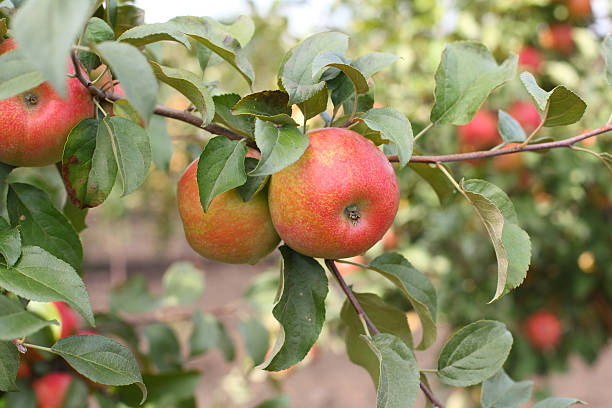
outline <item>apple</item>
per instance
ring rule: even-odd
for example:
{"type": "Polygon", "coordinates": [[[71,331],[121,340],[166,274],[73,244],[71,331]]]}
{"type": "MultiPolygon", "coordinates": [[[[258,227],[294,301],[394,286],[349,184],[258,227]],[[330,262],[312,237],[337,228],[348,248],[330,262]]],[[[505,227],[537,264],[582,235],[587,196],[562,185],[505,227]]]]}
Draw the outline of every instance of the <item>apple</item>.
{"type": "Polygon", "coordinates": [[[561,23],[548,26],[538,32],[538,38],[541,46],[546,49],[555,51],[566,54],[570,54],[574,48],[574,43],[572,35],[573,28],[571,25],[564,23],[561,23]]]}
{"type": "Polygon", "coordinates": [[[542,69],[542,67],[544,60],[542,55],[539,50],[532,46],[524,46],[519,52],[519,64],[523,67],[535,74],[540,73],[542,69]]]}
{"type": "Polygon", "coordinates": [[[191,247],[198,253],[206,258],[224,263],[239,264],[245,263],[254,264],[267,255],[276,247],[280,240],[272,224],[266,194],[261,191],[245,203],[236,189],[225,192],[215,197],[205,214],[200,202],[197,180],[197,166],[198,160],[194,160],[186,169],[179,181],[177,194],[179,211],[182,220],[186,238],[191,247]]]}
{"type": "Polygon", "coordinates": [[[351,130],[340,128],[325,128],[309,132],[310,144],[299,160],[271,177],[269,189],[269,202],[272,221],[280,236],[288,246],[305,255],[328,259],[347,258],[363,253],[381,239],[387,229],[391,226],[399,206],[399,190],[398,181],[392,166],[383,153],[369,140],[351,130]]]}
{"type": "Polygon", "coordinates": [[[591,0],[566,0],[566,4],[570,17],[577,19],[582,19],[590,16],[592,12],[591,7],[591,0]]]}
{"type": "Polygon", "coordinates": [[[511,106],[508,112],[511,116],[517,120],[522,127],[528,134],[537,128],[541,121],[540,115],[537,109],[533,103],[525,101],[515,101],[511,106]]]}
{"type": "MultiPolygon", "coordinates": [[[[336,266],[339,272],[343,276],[347,276],[361,269],[359,266],[351,264],[339,262],[336,262],[336,266]]],[[[348,258],[345,260],[361,264],[365,264],[366,260],[363,256],[359,255],[354,257],[348,258]]]]}
{"type": "MultiPolygon", "coordinates": [[[[61,160],[65,142],[70,131],[82,119],[92,116],[94,112],[94,104],[88,90],[75,78],[67,78],[66,83],[68,96],[63,100],[55,91],[49,83],[45,82],[35,88],[9,98],[0,101],[0,162],[16,166],[43,166],[55,163],[61,160]]],[[[18,47],[13,39],[6,39],[0,43],[0,55],[18,47]]],[[[71,63],[68,69],[69,74],[74,74],[74,69],[71,63]]]]}
{"type": "Polygon", "coordinates": [[[33,382],[32,386],[36,395],[38,403],[38,408],[62,408],[65,397],[73,378],[69,373],[61,372],[52,372],[33,382]]]}
{"type": "Polygon", "coordinates": [[[79,317],[76,312],[63,302],[44,302],[30,301],[28,304],[27,309],[32,312],[37,314],[47,320],[57,320],[60,325],[51,325],[50,327],[55,341],[67,336],[75,334],[79,327],[81,322],[79,317]]]}
{"type": "Polygon", "coordinates": [[[481,109],[476,114],[471,121],[467,124],[459,127],[458,132],[460,145],[467,148],[467,150],[481,150],[490,148],[495,146],[500,143],[497,127],[497,116],[491,112],[481,109]]]}
{"type": "Polygon", "coordinates": [[[30,365],[26,360],[25,362],[24,357],[20,357],[20,362],[17,373],[16,378],[25,379],[29,378],[31,375],[32,370],[31,369],[30,365]]]}
{"type": "Polygon", "coordinates": [[[552,350],[559,342],[561,340],[562,330],[561,324],[557,315],[549,311],[541,310],[528,317],[525,323],[525,331],[528,339],[533,346],[540,350],[552,350]]]}

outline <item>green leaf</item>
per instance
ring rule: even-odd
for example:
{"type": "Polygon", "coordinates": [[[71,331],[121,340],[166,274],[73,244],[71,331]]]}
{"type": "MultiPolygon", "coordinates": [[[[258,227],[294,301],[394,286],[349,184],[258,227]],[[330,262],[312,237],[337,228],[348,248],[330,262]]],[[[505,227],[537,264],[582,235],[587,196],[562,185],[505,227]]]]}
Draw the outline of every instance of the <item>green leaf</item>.
{"type": "Polygon", "coordinates": [[[67,61],[69,53],[74,42],[83,29],[93,7],[93,2],[89,0],[29,0],[20,7],[12,20],[12,26],[13,34],[22,52],[37,68],[64,99],[67,95],[66,84],[67,61]]]}
{"type": "Polygon", "coordinates": [[[4,100],[36,87],[45,81],[43,76],[32,63],[21,54],[20,50],[15,49],[0,55],[0,64],[3,68],[0,74],[0,100],[4,100]]]}
{"type": "Polygon", "coordinates": [[[245,173],[244,162],[247,152],[247,148],[244,140],[237,141],[229,140],[222,136],[218,136],[211,139],[207,144],[198,161],[197,174],[197,178],[200,200],[203,210],[207,211],[210,204],[215,197],[223,192],[228,191],[245,183],[247,178],[245,173]]]}
{"type": "Polygon", "coordinates": [[[111,313],[95,314],[96,324],[96,330],[101,333],[106,334],[111,334],[118,337],[124,341],[134,350],[138,350],[139,344],[139,338],[132,324],[125,321],[118,317],[118,316],[111,313]]]}
{"type": "Polygon", "coordinates": [[[126,195],[137,189],[145,180],[148,174],[151,164],[152,156],[150,140],[148,134],[137,124],[132,121],[122,117],[116,116],[111,117],[105,117],[103,120],[112,138],[114,154],[117,165],[122,182],[123,188],[122,195],[126,195]]]}
{"type": "Polygon", "coordinates": [[[305,120],[309,120],[327,109],[327,104],[329,96],[327,86],[324,84],[319,91],[314,94],[314,95],[304,102],[298,105],[304,116],[305,120]]]}
{"type": "Polygon", "coordinates": [[[153,61],[149,61],[157,78],[175,89],[185,96],[191,101],[198,111],[203,113],[203,121],[202,126],[207,126],[213,119],[215,114],[214,103],[206,85],[202,79],[191,72],[181,69],[162,66],[153,61]]]}
{"type": "Polygon", "coordinates": [[[136,384],[142,391],[142,402],[146,399],[147,390],[145,386],[136,361],[129,349],[112,339],[98,335],[76,335],[62,338],[51,347],[52,351],[64,358],[72,368],[90,380],[101,384],[118,386],[123,385],[136,384]]]}
{"type": "Polygon", "coordinates": [[[233,115],[231,109],[242,98],[237,94],[213,95],[213,100],[215,104],[215,116],[214,121],[220,123],[241,134],[250,138],[254,138],[254,127],[255,119],[253,116],[245,115],[233,115]]]}
{"type": "Polygon", "coordinates": [[[218,55],[239,71],[239,72],[251,87],[255,77],[254,71],[250,63],[246,57],[239,41],[231,35],[225,29],[220,29],[219,24],[212,23],[210,19],[189,16],[174,17],[170,22],[175,23],[183,33],[193,38],[206,47],[218,55]]]}
{"type": "Polygon", "coordinates": [[[173,153],[173,147],[171,138],[166,127],[166,119],[160,116],[154,115],[150,121],[147,129],[150,136],[153,162],[157,168],[168,173],[171,158],[173,153]]]}
{"type": "Polygon", "coordinates": [[[581,119],[586,109],[586,103],[577,95],[563,86],[557,86],[552,91],[547,92],[538,86],[534,77],[530,72],[523,72],[520,76],[521,81],[531,96],[539,110],[543,113],[543,126],[548,127],[563,126],[573,124],[581,119]]]}
{"type": "MultiPolygon", "coordinates": [[[[446,175],[436,166],[430,163],[419,163],[409,162],[408,167],[414,171],[424,180],[430,185],[437,195],[440,204],[443,208],[455,194],[455,188],[446,175]]],[[[413,153],[422,154],[421,150],[415,149],[413,153]]],[[[446,168],[448,172],[450,169],[443,164],[446,168]]]]}
{"type": "Polygon", "coordinates": [[[526,140],[526,135],[524,131],[519,122],[510,115],[504,111],[500,109],[498,112],[498,130],[504,142],[505,143],[518,142],[522,142],[526,140]]]}
{"type": "Polygon", "coordinates": [[[64,214],[73,226],[78,233],[79,233],[87,228],[86,222],[86,218],[88,213],[88,208],[82,209],[76,206],[68,196],[62,210],[64,214]]]}
{"type": "Polygon", "coordinates": [[[336,32],[325,32],[312,35],[299,44],[286,55],[279,72],[279,81],[282,89],[286,91],[289,95],[289,103],[293,104],[305,102],[316,94],[325,86],[325,82],[321,81],[317,78],[313,78],[313,64],[316,57],[323,52],[331,51],[345,54],[348,47],[348,37],[344,34],[336,32]]]}
{"type": "Polygon", "coordinates": [[[510,289],[518,287],[522,283],[526,276],[531,260],[531,242],[528,234],[516,224],[505,222],[502,233],[502,242],[509,260],[505,289],[506,287],[506,294],[510,289]]]}
{"type": "Polygon", "coordinates": [[[357,94],[367,93],[370,90],[367,82],[367,77],[356,68],[350,65],[342,53],[331,51],[319,53],[315,58],[312,64],[312,73],[313,79],[319,80],[325,69],[329,67],[335,68],[341,71],[346,75],[353,85],[354,89],[357,94]]]}
{"type": "Polygon", "coordinates": [[[165,304],[171,306],[190,304],[198,300],[203,294],[205,287],[205,281],[203,272],[199,270],[190,262],[174,262],[166,271],[162,280],[162,284],[164,291],[165,304]]]}
{"type": "Polygon", "coordinates": [[[4,220],[6,219],[0,217],[0,253],[5,259],[7,266],[12,267],[17,261],[21,254],[21,236],[18,228],[10,228],[9,224],[4,220]]]}
{"type": "Polygon", "coordinates": [[[8,178],[11,172],[15,167],[0,162],[0,213],[4,213],[6,206],[6,202],[8,187],[8,178]]]}
{"type": "Polygon", "coordinates": [[[96,45],[94,49],[99,56],[105,61],[119,80],[128,100],[144,119],[146,124],[149,120],[155,108],[158,88],[158,84],[153,73],[152,69],[144,55],[135,47],[129,44],[112,41],[107,41],[96,45]]]}
{"type": "Polygon", "coordinates": [[[65,216],[57,209],[53,205],[46,193],[29,184],[10,183],[7,202],[9,218],[13,227],[20,226],[23,244],[40,246],[53,255],[69,263],[77,272],[81,269],[83,258],[82,246],[78,234],[65,216]]]}
{"type": "MultiPolygon", "coordinates": [[[[361,336],[366,334],[361,320],[348,300],[345,300],[340,314],[342,321],[346,326],[345,339],[348,357],[353,363],[361,366],[368,371],[376,387],[378,387],[380,371],[378,358],[361,336]]],[[[405,312],[388,305],[377,295],[369,293],[353,293],[366,314],[381,332],[395,335],[405,343],[408,347],[412,348],[412,337],[405,312]]]]}
{"type": "Polygon", "coordinates": [[[438,378],[446,385],[464,387],[477,384],[491,377],[501,368],[509,353],[513,342],[512,336],[503,323],[487,320],[482,320],[470,324],[462,328],[451,337],[444,346],[438,359],[438,378]]]}
{"type": "Polygon", "coordinates": [[[416,360],[413,351],[402,341],[398,338],[390,334],[384,333],[373,335],[371,339],[365,336],[362,336],[377,356],[380,362],[380,378],[377,390],[377,408],[408,408],[413,406],[419,393],[420,375],[416,360]]]}
{"type": "Polygon", "coordinates": [[[84,317],[91,326],[95,325],[89,298],[83,281],[72,267],[65,262],[55,257],[41,248],[34,246],[23,246],[21,259],[11,268],[0,266],[0,286],[24,298],[41,302],[64,301],[84,317]]]}
{"type": "MultiPolygon", "coordinates": [[[[144,23],[144,18],[145,10],[142,9],[131,4],[124,4],[114,7],[114,10],[109,10],[110,18],[111,22],[113,20],[113,16],[115,16],[115,21],[113,25],[115,29],[116,36],[120,36],[124,32],[133,27],[143,25],[144,23]]],[[[110,0],[113,2],[117,2],[121,3],[121,0],[110,0]]]]}
{"type": "Polygon", "coordinates": [[[0,360],[0,391],[18,391],[15,381],[19,365],[19,354],[15,345],[10,341],[0,341],[0,354],[2,357],[0,360]]]}
{"type": "Polygon", "coordinates": [[[5,397],[6,403],[6,408],[38,408],[38,403],[37,398],[34,390],[29,384],[23,381],[18,380],[17,385],[19,388],[19,392],[11,392],[7,393],[5,397]]]}
{"type": "Polygon", "coordinates": [[[255,176],[248,174],[251,172],[258,166],[259,160],[251,157],[245,157],[245,171],[247,174],[247,179],[246,183],[238,187],[237,189],[244,202],[247,202],[264,188],[269,176],[265,175],[261,176],[255,176]]]}
{"type": "Polygon", "coordinates": [[[515,382],[502,369],[493,376],[483,382],[481,396],[481,403],[483,408],[515,408],[523,405],[530,399],[533,386],[533,381],[527,381],[515,382]]]}
{"type": "Polygon", "coordinates": [[[218,335],[217,342],[217,346],[221,351],[226,361],[233,361],[235,358],[235,345],[232,339],[229,335],[224,325],[219,321],[217,323],[218,335]]]}
{"type": "Polygon", "coordinates": [[[238,41],[242,47],[246,46],[252,38],[255,31],[255,26],[253,20],[249,16],[241,15],[231,24],[223,24],[209,17],[202,17],[208,22],[217,28],[224,31],[238,41]]]}
{"type": "Polygon", "coordinates": [[[430,120],[437,125],[446,124],[463,125],[469,123],[492,90],[513,78],[516,72],[518,58],[514,53],[499,66],[485,45],[475,42],[464,41],[447,44],[442,54],[442,58],[435,75],[436,86],[434,91],[435,97],[435,103],[430,116],[430,120]]]}
{"type": "MultiPolygon", "coordinates": [[[[111,27],[103,20],[97,17],[91,17],[88,23],[84,34],[82,42],[84,45],[97,44],[101,42],[114,40],[114,33],[111,27]]],[[[95,53],[83,50],[79,52],[79,58],[85,68],[89,71],[93,70],[101,64],[100,58],[95,53]]]]}
{"type": "Polygon", "coordinates": [[[0,295],[0,340],[9,340],[18,339],[32,334],[44,327],[58,323],[55,321],[49,321],[41,319],[38,315],[25,310],[20,303],[11,299],[4,295],[0,295]]]}
{"type": "Polygon", "coordinates": [[[259,367],[269,371],[279,371],[287,368],[302,360],[315,343],[321,331],[325,318],[325,301],[328,291],[328,282],[324,270],[318,262],[312,258],[300,254],[294,251],[287,246],[280,246],[280,251],[283,257],[282,280],[282,288],[280,297],[274,307],[272,313],[281,326],[277,340],[267,359],[259,367]]]}
{"type": "Polygon", "coordinates": [[[287,126],[277,127],[271,123],[257,119],[255,126],[255,134],[256,142],[261,151],[262,156],[256,168],[249,174],[254,176],[271,175],[281,170],[294,163],[303,155],[309,144],[309,138],[293,126],[287,126]]]}
{"type": "Polygon", "coordinates": [[[603,43],[602,52],[604,58],[605,64],[605,72],[609,86],[612,87],[612,37],[609,33],[604,39],[603,43]]]}
{"type": "Polygon", "coordinates": [[[361,56],[351,63],[352,66],[359,70],[366,79],[372,76],[381,70],[397,61],[399,57],[395,55],[387,53],[373,52],[361,56]]]}
{"type": "Polygon", "coordinates": [[[108,129],[101,120],[86,118],[77,124],[71,131],[65,144],[62,161],[62,174],[67,193],[78,208],[89,208],[98,206],[105,201],[114,186],[118,170],[113,151],[111,136],[108,129]]]}
{"type": "Polygon", "coordinates": [[[247,95],[239,100],[231,109],[231,113],[235,115],[247,115],[280,125],[284,125],[297,126],[297,124],[291,117],[291,110],[288,104],[289,97],[287,93],[279,90],[273,91],[263,91],[247,95]]]}
{"type": "Polygon", "coordinates": [[[65,396],[62,402],[61,408],[88,408],[88,396],[89,392],[88,385],[84,381],[79,378],[72,378],[70,382],[69,386],[66,391],[65,396]]]}
{"type": "Polygon", "coordinates": [[[402,256],[396,253],[387,253],[375,258],[368,267],[378,272],[399,288],[409,301],[420,318],[423,328],[423,337],[418,349],[425,349],[433,344],[437,335],[436,321],[437,317],[437,296],[436,291],[429,279],[415,268],[402,256]]]}
{"type": "Polygon", "coordinates": [[[184,45],[187,49],[191,49],[191,46],[186,35],[181,31],[177,24],[170,22],[165,23],[145,24],[134,27],[124,32],[118,39],[118,41],[125,42],[138,47],[160,41],[174,41],[184,45]]]}
{"type": "Polygon", "coordinates": [[[537,403],[532,408],[568,408],[575,404],[587,404],[581,400],[570,398],[561,398],[551,397],[537,403]]]}
{"type": "MultiPolygon", "coordinates": [[[[149,392],[147,398],[147,404],[157,407],[173,407],[180,402],[193,396],[201,380],[201,373],[198,371],[181,371],[181,372],[154,374],[147,374],[143,375],[144,382],[149,392]]],[[[123,387],[118,390],[121,401],[132,407],[139,404],[140,396],[135,386],[123,387]]]]}
{"type": "Polygon", "coordinates": [[[362,114],[360,118],[371,129],[380,132],[383,139],[393,142],[397,147],[400,164],[403,168],[408,163],[412,155],[413,143],[413,137],[411,124],[405,116],[391,108],[374,108],[362,114]]]}
{"type": "Polygon", "coordinates": [[[183,363],[181,355],[179,342],[174,331],[165,323],[159,322],[147,325],[142,329],[146,338],[149,346],[147,355],[149,359],[160,372],[170,372],[180,370],[183,363]]]}
{"type": "Polygon", "coordinates": [[[224,355],[225,359],[229,361],[233,360],[235,354],[233,341],[229,336],[223,326],[213,315],[203,314],[197,309],[192,316],[193,330],[189,338],[190,352],[191,357],[203,354],[207,352],[214,347],[218,347],[224,355]]]}
{"type": "Polygon", "coordinates": [[[269,346],[269,333],[265,326],[257,319],[251,319],[249,320],[241,321],[239,325],[239,330],[244,340],[246,349],[255,366],[261,364],[265,359],[269,346]]]}
{"type": "Polygon", "coordinates": [[[256,406],[255,408],[290,408],[290,401],[289,396],[285,395],[281,395],[267,400],[256,406]]]}
{"type": "Polygon", "coordinates": [[[116,312],[121,311],[129,313],[136,313],[149,312],[158,306],[160,302],[150,294],[145,277],[142,275],[137,275],[132,277],[120,285],[112,289],[109,302],[111,311],[116,312]]]}

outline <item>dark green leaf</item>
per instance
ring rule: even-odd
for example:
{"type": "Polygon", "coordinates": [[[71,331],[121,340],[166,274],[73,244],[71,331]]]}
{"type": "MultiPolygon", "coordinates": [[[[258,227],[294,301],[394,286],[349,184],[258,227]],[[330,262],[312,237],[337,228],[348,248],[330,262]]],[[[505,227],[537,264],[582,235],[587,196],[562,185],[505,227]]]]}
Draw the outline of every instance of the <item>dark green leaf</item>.
{"type": "Polygon", "coordinates": [[[148,312],[157,307],[160,302],[150,294],[145,277],[142,275],[136,275],[120,285],[112,289],[110,296],[110,310],[114,312],[121,311],[131,313],[148,312]]]}
{"type": "Polygon", "coordinates": [[[368,92],[369,88],[366,77],[356,68],[350,65],[346,60],[343,54],[333,51],[327,51],[318,54],[315,58],[312,64],[312,75],[314,79],[320,79],[323,72],[326,68],[331,67],[335,68],[343,72],[349,79],[352,83],[357,94],[360,94],[368,92]]]}
{"type": "Polygon", "coordinates": [[[247,180],[245,184],[237,188],[238,192],[244,201],[247,202],[248,201],[265,187],[265,185],[269,176],[265,175],[261,176],[255,176],[248,174],[256,168],[260,160],[250,157],[246,157],[245,162],[245,171],[247,174],[247,180]]]}
{"type": "Polygon", "coordinates": [[[423,349],[427,348],[435,341],[437,334],[436,322],[437,316],[437,295],[434,287],[427,277],[416,269],[402,256],[396,253],[387,253],[378,257],[371,262],[369,267],[378,272],[398,287],[410,302],[418,315],[421,321],[423,328],[423,338],[418,348],[423,349]]]}
{"type": "Polygon", "coordinates": [[[568,408],[575,404],[585,404],[584,402],[576,399],[570,398],[559,398],[551,397],[537,403],[532,408],[568,408]]]}
{"type": "Polygon", "coordinates": [[[318,262],[312,258],[300,254],[294,251],[287,246],[280,246],[280,251],[283,257],[282,280],[282,292],[273,310],[273,314],[277,321],[282,325],[276,342],[266,361],[259,366],[269,371],[279,371],[287,368],[302,360],[315,343],[321,331],[325,318],[325,301],[328,291],[328,283],[324,270],[318,262]]]}
{"type": "Polygon", "coordinates": [[[170,372],[180,370],[183,363],[181,355],[179,343],[174,331],[165,323],[158,322],[144,326],[143,331],[149,346],[147,355],[149,359],[155,366],[159,372],[170,372]]]}
{"type": "Polygon", "coordinates": [[[247,137],[254,138],[254,128],[255,118],[248,115],[240,115],[234,116],[231,111],[231,108],[242,98],[237,94],[225,94],[213,96],[213,98],[215,105],[215,116],[214,120],[247,137]]]}
{"type": "Polygon", "coordinates": [[[120,82],[128,100],[144,119],[146,124],[149,120],[155,107],[158,88],[158,84],[151,68],[147,60],[141,52],[135,47],[125,43],[107,41],[96,45],[95,50],[112,70],[120,82]]]}
{"type": "Polygon", "coordinates": [[[375,108],[363,113],[360,117],[370,129],[380,132],[383,139],[393,142],[397,147],[399,160],[402,167],[408,163],[412,155],[413,141],[412,127],[409,121],[405,116],[391,108],[375,108]]]}
{"type": "Polygon", "coordinates": [[[269,175],[273,174],[296,162],[302,155],[309,145],[309,138],[293,126],[288,126],[276,127],[272,123],[257,119],[255,129],[255,134],[256,142],[262,153],[262,156],[256,168],[249,174],[254,176],[269,175]]]}
{"type": "MultiPolygon", "coordinates": [[[[445,206],[454,195],[456,190],[448,178],[438,167],[433,164],[427,163],[419,163],[409,162],[408,167],[413,170],[424,180],[429,184],[436,193],[441,206],[445,206]]],[[[421,151],[415,148],[414,153],[421,154],[421,151]]],[[[447,167],[447,171],[451,171],[447,167]]]]}
{"type": "MultiPolygon", "coordinates": [[[[147,374],[143,375],[144,382],[149,392],[147,399],[147,403],[157,407],[171,407],[186,399],[193,397],[201,378],[201,373],[197,371],[181,371],[183,372],[165,373],[156,375],[152,374],[147,374]]],[[[119,394],[121,401],[132,406],[138,405],[140,398],[138,391],[133,385],[129,387],[123,387],[119,389],[119,394]]]]}
{"type": "Polygon", "coordinates": [[[10,228],[9,224],[4,220],[6,219],[0,217],[0,253],[4,258],[9,267],[13,266],[19,258],[21,254],[21,236],[18,228],[10,228]]]}
{"type": "Polygon", "coordinates": [[[612,37],[609,33],[604,39],[603,44],[602,42],[603,47],[602,52],[604,58],[605,64],[605,72],[609,86],[612,87],[612,37]]]}
{"type": "Polygon", "coordinates": [[[30,61],[23,56],[19,50],[10,50],[0,56],[0,64],[3,68],[0,74],[0,100],[4,100],[33,88],[44,82],[43,76],[30,61]]]}
{"type": "Polygon", "coordinates": [[[204,211],[207,211],[210,204],[215,197],[223,192],[228,191],[245,183],[247,178],[245,173],[244,162],[247,152],[247,148],[244,140],[238,141],[229,140],[222,136],[218,136],[211,139],[206,146],[199,159],[197,170],[197,179],[201,204],[204,211]]]}
{"type": "Polygon", "coordinates": [[[0,341],[0,354],[2,357],[0,360],[0,391],[17,391],[18,389],[15,381],[19,365],[19,354],[15,345],[10,341],[0,341]]]}
{"type": "Polygon", "coordinates": [[[515,382],[502,369],[497,373],[482,383],[481,402],[483,408],[515,408],[523,405],[530,399],[533,386],[533,381],[527,381],[515,382]]]}
{"type": "Polygon", "coordinates": [[[465,41],[448,44],[443,51],[442,58],[435,75],[435,103],[430,116],[430,120],[437,125],[444,124],[464,125],[470,122],[491,91],[505,82],[513,78],[516,72],[518,57],[513,54],[499,66],[484,44],[473,42],[465,41]]]}
{"type": "Polygon", "coordinates": [[[82,31],[93,7],[93,2],[89,0],[29,0],[20,7],[12,20],[13,33],[23,53],[37,68],[64,99],[67,95],[66,86],[66,77],[68,56],[74,41],[82,31]]]}
{"type": "Polygon", "coordinates": [[[245,342],[246,349],[255,366],[261,364],[265,359],[269,346],[269,333],[265,326],[257,319],[251,319],[249,320],[241,321],[239,325],[239,330],[245,342]]]}
{"type": "MultiPolygon", "coordinates": [[[[82,41],[84,45],[97,44],[101,42],[114,40],[114,33],[111,27],[103,20],[97,17],[91,17],[88,23],[82,41]]],[[[80,60],[89,72],[99,66],[101,62],[99,58],[95,53],[87,51],[79,51],[79,58],[80,60]]]]}
{"type": "Polygon", "coordinates": [[[87,228],[86,221],[86,217],[88,213],[88,208],[81,209],[76,206],[69,197],[67,197],[62,211],[78,233],[82,231],[87,228]]]}
{"type": "Polygon", "coordinates": [[[132,28],[124,32],[118,39],[118,41],[126,42],[138,47],[160,41],[174,41],[184,45],[187,49],[191,49],[191,46],[186,35],[182,33],[177,25],[171,22],[166,23],[144,24],[132,28]]]}
{"type": "Polygon", "coordinates": [[[54,324],[58,324],[57,321],[50,321],[44,320],[35,314],[25,310],[20,303],[0,294],[0,340],[11,340],[24,337],[36,332],[42,328],[54,324]]]}
{"type": "Polygon", "coordinates": [[[496,321],[482,320],[470,324],[462,328],[451,337],[444,346],[438,359],[438,378],[447,385],[463,387],[477,384],[491,377],[501,368],[507,357],[512,346],[513,340],[511,333],[507,330],[504,324],[496,321]]]}
{"type": "Polygon", "coordinates": [[[235,115],[247,115],[280,125],[288,125],[297,126],[297,124],[291,117],[291,110],[288,104],[289,97],[287,93],[279,90],[273,91],[263,91],[247,95],[239,100],[233,107],[230,112],[235,115]]]}
{"type": "Polygon", "coordinates": [[[204,273],[199,270],[190,262],[175,262],[167,269],[163,277],[162,282],[164,293],[165,303],[170,306],[183,305],[192,303],[198,300],[203,294],[205,287],[204,273]]]}
{"type": "Polygon", "coordinates": [[[327,85],[324,84],[319,91],[314,94],[314,95],[304,102],[298,105],[304,116],[305,120],[308,120],[326,110],[329,97],[327,85]]]}
{"type": "Polygon", "coordinates": [[[173,152],[173,147],[171,138],[166,127],[166,119],[160,116],[154,115],[150,121],[147,129],[150,136],[153,162],[158,169],[167,172],[169,169],[170,162],[173,152]]]}
{"type": "Polygon", "coordinates": [[[526,140],[526,135],[523,129],[517,120],[510,115],[504,111],[500,109],[498,112],[498,130],[500,135],[505,143],[518,142],[522,142],[526,140]]]}
{"type": "Polygon", "coordinates": [[[44,302],[57,301],[63,301],[67,303],[84,317],[90,325],[94,326],[94,320],[88,295],[82,280],[73,268],[65,262],[53,256],[41,248],[33,246],[23,246],[21,259],[11,269],[0,265],[0,286],[18,295],[27,299],[44,302]]]}

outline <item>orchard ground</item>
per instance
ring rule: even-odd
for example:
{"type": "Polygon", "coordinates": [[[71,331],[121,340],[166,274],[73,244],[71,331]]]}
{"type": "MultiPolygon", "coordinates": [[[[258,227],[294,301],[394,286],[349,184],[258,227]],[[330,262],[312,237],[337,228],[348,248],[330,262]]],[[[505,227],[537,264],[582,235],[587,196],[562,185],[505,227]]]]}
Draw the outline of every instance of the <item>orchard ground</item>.
{"type": "MultiPolygon", "coordinates": [[[[277,274],[279,255],[274,253],[255,266],[223,264],[209,261],[195,254],[184,239],[182,229],[176,228],[164,242],[154,238],[160,235],[155,220],[134,216],[130,220],[109,222],[101,219],[94,211],[87,219],[89,227],[82,234],[85,251],[85,280],[95,313],[107,310],[110,287],[135,274],[146,274],[152,293],[160,293],[162,273],[174,261],[189,260],[205,272],[207,290],[196,306],[203,311],[211,311],[228,304],[239,302],[250,281],[262,272],[272,269],[277,274]]],[[[282,391],[291,397],[291,408],[321,407],[332,408],[369,408],[376,405],[376,392],[366,371],[348,361],[343,342],[319,347],[318,356],[301,364],[282,378],[282,391]]],[[[203,371],[202,380],[197,392],[198,408],[243,408],[252,407],[275,393],[262,372],[255,370],[250,377],[253,381],[247,394],[241,392],[237,365],[226,362],[218,350],[213,350],[188,365],[203,371]],[[230,400],[228,396],[231,391],[236,400],[230,400]],[[242,395],[245,402],[239,401],[242,395]]],[[[578,357],[571,357],[568,372],[536,379],[536,385],[549,384],[553,395],[570,396],[588,401],[591,408],[606,408],[612,400],[612,390],[609,386],[609,374],[612,370],[612,342],[601,354],[594,366],[588,366],[578,357]]],[[[441,388],[430,374],[433,389],[446,403],[446,408],[467,408],[472,406],[461,403],[468,397],[469,390],[461,389],[441,388]]],[[[435,361],[444,340],[448,338],[448,328],[442,326],[436,344],[427,351],[415,353],[420,367],[427,368],[434,367],[435,361]]],[[[218,316],[226,324],[237,344],[239,361],[245,353],[238,334],[239,310],[218,316]]],[[[416,407],[424,407],[424,397],[419,395],[416,407]]],[[[184,342],[190,333],[184,331],[177,331],[184,342]]],[[[170,314],[181,311],[177,308],[163,309],[170,314]]],[[[339,292],[338,284],[332,283],[332,290],[339,292]]],[[[177,212],[175,225],[180,225],[177,212]]],[[[244,301],[239,308],[244,308],[244,301]]]]}

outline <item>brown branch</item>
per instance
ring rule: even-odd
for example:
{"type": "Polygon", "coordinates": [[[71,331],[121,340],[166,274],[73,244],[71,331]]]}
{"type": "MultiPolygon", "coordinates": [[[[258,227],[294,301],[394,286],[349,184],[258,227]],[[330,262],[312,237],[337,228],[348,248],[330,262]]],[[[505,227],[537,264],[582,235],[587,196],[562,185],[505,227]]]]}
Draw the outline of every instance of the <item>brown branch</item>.
{"type": "MultiPolygon", "coordinates": [[[[369,330],[373,334],[379,334],[380,332],[367,315],[359,303],[351,289],[346,283],[336,265],[334,260],[326,258],[325,263],[328,268],[336,278],[346,296],[359,317],[365,322],[369,330]]],[[[441,408],[445,408],[443,404],[438,401],[433,394],[421,380],[420,387],[427,399],[436,407],[441,408]]]]}

